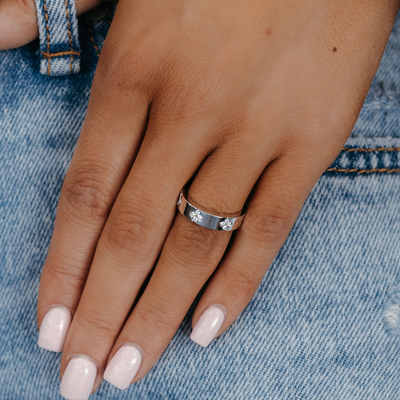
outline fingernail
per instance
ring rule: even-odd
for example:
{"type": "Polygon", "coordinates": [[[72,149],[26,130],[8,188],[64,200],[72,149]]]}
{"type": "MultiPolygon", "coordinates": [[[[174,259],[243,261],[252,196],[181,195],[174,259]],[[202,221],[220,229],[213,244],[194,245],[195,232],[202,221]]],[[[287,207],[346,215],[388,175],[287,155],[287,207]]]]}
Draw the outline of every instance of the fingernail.
{"type": "Polygon", "coordinates": [[[225,318],[225,314],[222,308],[218,306],[212,305],[205,310],[197,322],[189,338],[196,343],[206,348],[214,338],[222,325],[225,318]]]}
{"type": "Polygon", "coordinates": [[[56,352],[62,352],[65,340],[71,321],[71,314],[67,309],[59,307],[52,307],[46,314],[43,319],[40,329],[38,341],[38,345],[42,348],[48,350],[56,352]]]}
{"type": "Polygon", "coordinates": [[[94,363],[84,356],[74,356],[69,362],[63,376],[61,384],[60,395],[69,400],[87,400],[91,394],[97,373],[97,369],[94,363]]]}
{"type": "Polygon", "coordinates": [[[122,390],[127,389],[137,372],[140,366],[142,358],[141,353],[137,348],[132,345],[123,345],[117,352],[111,360],[104,373],[103,378],[111,384],[122,390]]]}

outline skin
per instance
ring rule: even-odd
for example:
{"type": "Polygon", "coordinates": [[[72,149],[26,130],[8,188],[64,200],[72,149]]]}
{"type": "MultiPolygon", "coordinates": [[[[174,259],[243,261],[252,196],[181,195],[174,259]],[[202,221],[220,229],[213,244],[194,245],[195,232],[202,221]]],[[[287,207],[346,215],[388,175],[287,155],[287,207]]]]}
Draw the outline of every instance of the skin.
{"type": "MultiPolygon", "coordinates": [[[[221,0],[166,0],[155,2],[140,0],[120,0],[96,70],[86,119],[61,191],[53,235],[41,278],[38,305],[38,325],[51,305],[60,304],[72,311],[73,319],[65,344],[61,365],[61,376],[74,353],[90,356],[98,365],[97,387],[108,362],[123,343],[136,343],[143,349],[144,360],[134,382],[145,376],[166,348],[199,291],[211,277],[194,313],[193,326],[208,306],[218,303],[226,308],[226,318],[218,335],[230,326],[245,308],[290,231],[308,195],[321,175],[337,156],[352,130],[384,51],[400,3],[390,0],[302,0],[295,2],[287,0],[221,0]],[[207,212],[219,215],[237,215],[245,205],[246,217],[241,228],[233,233],[208,230],[192,223],[175,210],[179,190],[186,184],[188,188],[188,200],[207,212]],[[143,293],[138,295],[151,270],[152,275],[143,293]]],[[[0,49],[23,44],[35,37],[34,22],[29,35],[21,31],[18,39],[4,38],[2,20],[6,14],[16,15],[16,4],[26,4],[23,0],[3,0],[0,4],[0,49]]],[[[77,4],[78,10],[90,8],[90,1],[85,6],[77,4]]],[[[27,2],[25,13],[34,19],[27,2]]],[[[15,22],[29,17],[18,14],[15,22]]]]}

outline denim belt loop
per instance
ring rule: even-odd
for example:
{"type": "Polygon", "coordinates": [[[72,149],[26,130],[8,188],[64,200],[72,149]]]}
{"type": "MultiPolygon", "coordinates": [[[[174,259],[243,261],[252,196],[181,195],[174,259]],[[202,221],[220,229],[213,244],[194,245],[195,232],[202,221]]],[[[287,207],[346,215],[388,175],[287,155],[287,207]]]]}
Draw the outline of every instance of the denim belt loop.
{"type": "Polygon", "coordinates": [[[78,36],[78,27],[75,4],[75,0],[35,0],[38,20],[40,45],[40,73],[49,76],[64,75],[80,72],[80,48],[78,36]]]}

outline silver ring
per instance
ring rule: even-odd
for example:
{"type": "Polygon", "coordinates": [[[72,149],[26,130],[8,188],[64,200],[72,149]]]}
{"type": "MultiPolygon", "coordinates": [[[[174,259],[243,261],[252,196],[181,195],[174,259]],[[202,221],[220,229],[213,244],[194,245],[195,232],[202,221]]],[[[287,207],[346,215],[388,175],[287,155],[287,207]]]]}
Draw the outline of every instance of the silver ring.
{"type": "Polygon", "coordinates": [[[239,216],[235,217],[226,217],[213,215],[199,209],[188,202],[185,197],[182,190],[181,190],[176,204],[179,211],[186,217],[191,221],[199,225],[209,229],[229,231],[234,230],[240,227],[244,219],[245,213],[239,216]]]}

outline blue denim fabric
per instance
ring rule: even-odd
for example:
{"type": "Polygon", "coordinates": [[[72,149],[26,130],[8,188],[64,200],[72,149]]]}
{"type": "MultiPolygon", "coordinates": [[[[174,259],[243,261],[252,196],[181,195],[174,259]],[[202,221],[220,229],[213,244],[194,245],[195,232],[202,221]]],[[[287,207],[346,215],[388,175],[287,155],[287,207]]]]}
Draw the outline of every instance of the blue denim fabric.
{"type": "MultiPolygon", "coordinates": [[[[183,400],[291,400],[296,399],[319,400],[394,400],[400,398],[400,173],[400,22],[398,18],[383,59],[355,128],[343,151],[314,187],[286,241],[247,308],[227,332],[205,349],[189,341],[192,307],[166,351],[146,377],[124,393],[104,382],[92,399],[183,400]]],[[[80,20],[79,35],[82,51],[81,70],[79,74],[50,78],[39,73],[37,42],[0,54],[0,400],[59,400],[59,355],[37,347],[36,302],[40,274],[50,240],[59,192],[84,118],[96,63],[111,20],[109,15],[97,23],[80,20]]]]}
{"type": "Polygon", "coordinates": [[[76,73],[80,71],[80,50],[76,12],[74,0],[35,0],[38,20],[40,47],[40,73],[47,75],[62,75],[76,73]]]}

